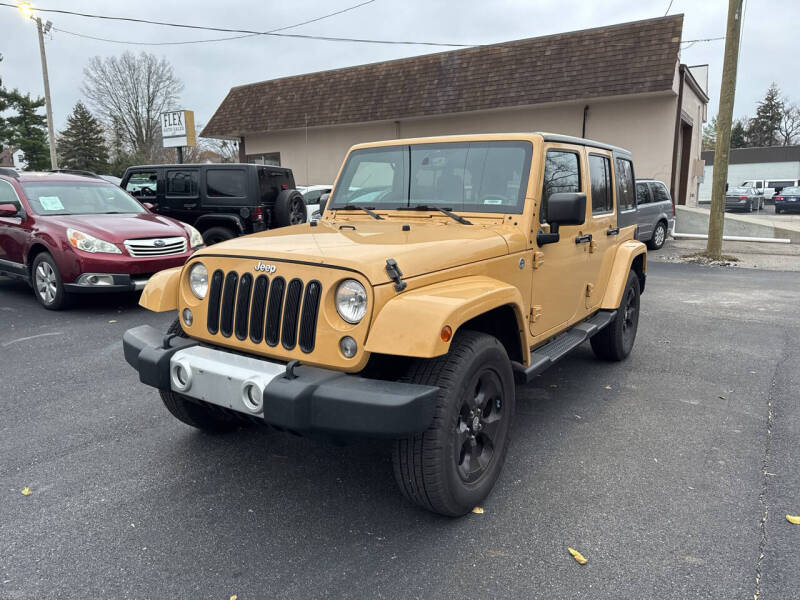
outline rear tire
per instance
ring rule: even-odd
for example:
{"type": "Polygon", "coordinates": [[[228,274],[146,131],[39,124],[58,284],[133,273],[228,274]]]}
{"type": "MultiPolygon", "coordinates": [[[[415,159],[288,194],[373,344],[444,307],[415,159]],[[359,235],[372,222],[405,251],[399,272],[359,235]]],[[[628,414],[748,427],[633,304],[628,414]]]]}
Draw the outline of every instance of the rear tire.
{"type": "Polygon", "coordinates": [[[652,237],[647,243],[648,248],[652,250],[658,250],[662,248],[666,240],[667,232],[667,226],[663,221],[659,221],[654,229],[652,237]]]}
{"type": "Polygon", "coordinates": [[[203,231],[202,236],[205,244],[208,246],[235,238],[236,237],[234,232],[225,227],[213,227],[203,231]]]}
{"type": "Polygon", "coordinates": [[[637,274],[632,269],[629,274],[619,307],[615,319],[590,339],[591,347],[598,359],[610,361],[620,361],[626,358],[632,349],[638,327],[638,320],[640,304],[640,286],[637,274]]]}
{"type": "Polygon", "coordinates": [[[302,195],[294,188],[289,190],[283,190],[278,196],[275,202],[274,208],[275,224],[280,227],[301,224],[307,222],[307,212],[305,202],[302,195]]]}
{"type": "MultiPolygon", "coordinates": [[[[177,393],[170,391],[159,390],[163,402],[168,411],[181,422],[201,430],[211,433],[222,433],[234,430],[241,426],[242,422],[227,414],[221,409],[211,405],[202,404],[189,400],[177,393]]],[[[177,318],[166,332],[175,334],[180,337],[187,337],[182,328],[177,318]]]]}
{"type": "Polygon", "coordinates": [[[426,431],[396,441],[393,450],[394,476],[404,496],[422,508],[447,516],[462,516],[486,500],[500,474],[510,441],[510,430],[515,408],[514,381],[510,362],[504,347],[497,339],[487,334],[464,330],[456,335],[447,354],[437,358],[415,360],[405,380],[412,382],[440,387],[434,420],[426,431]]]}

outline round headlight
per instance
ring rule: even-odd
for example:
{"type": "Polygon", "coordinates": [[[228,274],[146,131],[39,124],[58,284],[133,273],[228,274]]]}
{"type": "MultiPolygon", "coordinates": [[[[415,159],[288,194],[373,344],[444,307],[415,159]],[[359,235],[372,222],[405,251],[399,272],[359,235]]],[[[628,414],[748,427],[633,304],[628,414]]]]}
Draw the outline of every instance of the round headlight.
{"type": "Polygon", "coordinates": [[[197,298],[202,299],[207,295],[209,285],[207,268],[203,264],[198,262],[191,267],[189,273],[189,285],[192,292],[197,298]]]}
{"type": "Polygon", "coordinates": [[[341,318],[347,322],[353,324],[360,322],[366,313],[367,303],[367,294],[363,285],[356,280],[348,279],[342,282],[338,287],[336,292],[335,301],[337,311],[341,318]]]}

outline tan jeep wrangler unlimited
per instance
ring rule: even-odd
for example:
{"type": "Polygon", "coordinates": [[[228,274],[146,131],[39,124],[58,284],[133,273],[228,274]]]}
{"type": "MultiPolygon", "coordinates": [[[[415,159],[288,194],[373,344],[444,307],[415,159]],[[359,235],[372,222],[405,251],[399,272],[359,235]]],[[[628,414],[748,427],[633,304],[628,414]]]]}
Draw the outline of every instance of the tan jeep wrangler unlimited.
{"type": "Polygon", "coordinates": [[[165,334],[147,325],[128,330],[124,337],[125,358],[139,372],[141,381],[158,389],[169,412],[188,425],[214,431],[234,429],[244,421],[258,421],[292,432],[347,436],[374,436],[392,438],[395,478],[406,497],[422,507],[446,515],[463,515],[486,498],[498,477],[507,451],[515,406],[515,385],[526,383],[588,338],[598,358],[621,361],[631,352],[637,329],[640,296],[645,284],[646,250],[634,237],[634,227],[618,228],[618,211],[634,204],[633,162],[628,151],[589,140],[537,133],[460,136],[397,140],[358,145],[350,149],[320,221],[234,239],[196,252],[183,267],[157,273],[146,286],[140,304],[153,311],[178,311],[178,319],[165,334]]]}

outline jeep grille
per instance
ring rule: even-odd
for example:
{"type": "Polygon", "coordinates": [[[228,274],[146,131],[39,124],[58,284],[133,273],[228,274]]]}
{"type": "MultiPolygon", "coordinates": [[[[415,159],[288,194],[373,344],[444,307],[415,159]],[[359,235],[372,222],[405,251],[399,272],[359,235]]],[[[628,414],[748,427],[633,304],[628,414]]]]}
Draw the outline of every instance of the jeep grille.
{"type": "Polygon", "coordinates": [[[267,275],[261,274],[254,278],[249,272],[241,275],[234,271],[224,272],[218,269],[212,274],[208,298],[207,328],[210,333],[244,340],[249,336],[253,343],[265,342],[269,346],[277,346],[279,342],[289,351],[298,345],[305,354],[314,350],[321,291],[320,281],[312,280],[306,284],[298,278],[293,278],[287,283],[283,277],[277,276],[271,279],[267,275]]]}

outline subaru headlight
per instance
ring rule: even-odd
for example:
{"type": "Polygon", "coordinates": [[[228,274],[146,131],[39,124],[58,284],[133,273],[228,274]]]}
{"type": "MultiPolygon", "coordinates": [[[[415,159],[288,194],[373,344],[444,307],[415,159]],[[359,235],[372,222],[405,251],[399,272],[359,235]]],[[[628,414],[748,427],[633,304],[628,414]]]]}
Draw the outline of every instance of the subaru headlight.
{"type": "Polygon", "coordinates": [[[183,224],[189,235],[190,248],[196,248],[204,245],[204,241],[201,234],[197,229],[190,225],[185,223],[183,224]]]}
{"type": "Polygon", "coordinates": [[[72,246],[81,250],[92,253],[104,253],[121,254],[121,250],[115,245],[109,242],[105,241],[75,229],[68,228],[66,232],[67,238],[72,246]]]}
{"type": "Polygon", "coordinates": [[[192,292],[197,298],[202,300],[207,295],[209,284],[207,268],[201,262],[196,262],[190,267],[189,274],[189,285],[192,292]]]}
{"type": "Polygon", "coordinates": [[[347,279],[340,283],[337,289],[335,297],[335,302],[337,311],[341,318],[347,322],[353,324],[360,322],[366,314],[367,304],[367,294],[363,285],[357,281],[352,279],[347,279]]]}

